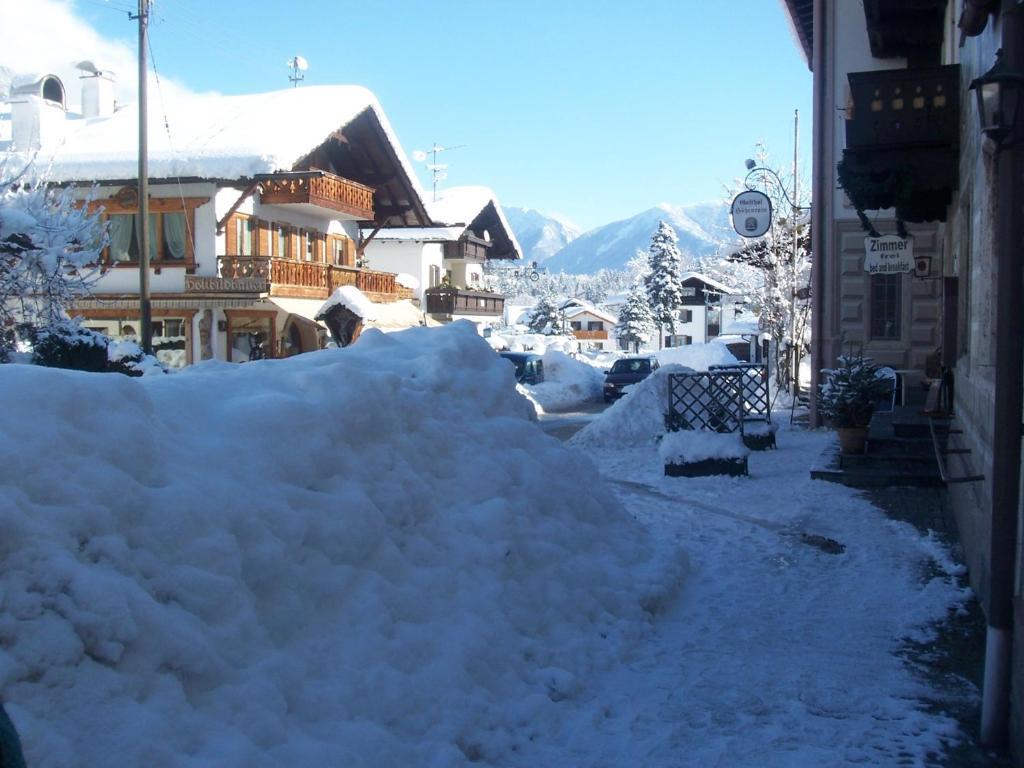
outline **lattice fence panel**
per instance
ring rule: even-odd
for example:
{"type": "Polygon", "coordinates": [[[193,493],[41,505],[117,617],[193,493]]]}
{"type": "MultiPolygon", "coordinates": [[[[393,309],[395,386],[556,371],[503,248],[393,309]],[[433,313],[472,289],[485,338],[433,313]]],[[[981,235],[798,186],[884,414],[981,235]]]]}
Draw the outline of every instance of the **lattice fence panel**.
{"type": "Polygon", "coordinates": [[[744,411],[742,398],[743,372],[731,370],[723,370],[684,374],[670,374],[668,378],[669,409],[665,419],[668,430],[706,430],[720,432],[743,432],[744,411]]]}
{"type": "Polygon", "coordinates": [[[736,371],[742,374],[741,382],[744,416],[748,419],[761,419],[771,422],[768,376],[767,366],[763,364],[741,363],[739,364],[709,366],[709,371],[736,371]]]}

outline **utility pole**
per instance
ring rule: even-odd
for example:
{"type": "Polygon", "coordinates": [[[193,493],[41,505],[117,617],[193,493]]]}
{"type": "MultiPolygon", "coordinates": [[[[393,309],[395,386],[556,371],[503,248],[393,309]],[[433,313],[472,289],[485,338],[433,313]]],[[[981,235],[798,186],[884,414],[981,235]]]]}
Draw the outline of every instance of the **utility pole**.
{"type": "Polygon", "coordinates": [[[138,0],[138,14],[132,19],[138,21],[138,90],[139,114],[138,194],[137,241],[140,249],[139,263],[141,329],[141,346],[144,354],[152,354],[152,316],[150,290],[150,262],[148,180],[147,79],[147,62],[146,58],[148,17],[151,0],[138,0]]]}
{"type": "Polygon", "coordinates": [[[799,380],[799,365],[802,355],[802,339],[795,338],[797,333],[796,286],[798,255],[798,223],[799,207],[798,191],[799,187],[798,168],[798,138],[799,110],[795,109],[794,114],[793,194],[792,207],[792,255],[790,269],[790,282],[791,286],[790,307],[791,341],[790,350],[791,396],[795,397],[798,390],[799,380]]]}

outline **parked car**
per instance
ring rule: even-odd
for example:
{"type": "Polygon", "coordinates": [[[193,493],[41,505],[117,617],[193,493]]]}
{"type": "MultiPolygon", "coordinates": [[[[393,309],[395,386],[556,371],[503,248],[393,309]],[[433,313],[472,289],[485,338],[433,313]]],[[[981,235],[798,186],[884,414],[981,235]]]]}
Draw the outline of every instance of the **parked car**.
{"type": "Polygon", "coordinates": [[[515,366],[516,381],[523,384],[537,384],[544,381],[543,362],[541,355],[522,352],[501,352],[500,355],[515,366]]]}
{"type": "Polygon", "coordinates": [[[609,402],[622,396],[625,388],[642,380],[660,367],[657,358],[653,356],[631,356],[617,360],[610,370],[606,371],[603,394],[605,402],[609,402]]]}

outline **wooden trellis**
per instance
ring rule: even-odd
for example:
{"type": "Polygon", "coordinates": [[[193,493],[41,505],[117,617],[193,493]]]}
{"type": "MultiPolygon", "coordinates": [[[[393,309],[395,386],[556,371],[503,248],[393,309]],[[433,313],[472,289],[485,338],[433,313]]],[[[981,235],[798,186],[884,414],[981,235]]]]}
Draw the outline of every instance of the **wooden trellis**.
{"type": "Polygon", "coordinates": [[[744,421],[743,380],[745,374],[741,371],[729,369],[695,373],[673,374],[668,375],[668,394],[669,408],[666,417],[666,426],[670,431],[687,430],[703,430],[719,432],[738,432],[742,434],[744,421]]]}
{"type": "Polygon", "coordinates": [[[740,384],[741,397],[743,402],[744,416],[745,420],[761,420],[771,422],[771,415],[767,366],[759,363],[738,363],[730,365],[717,365],[709,366],[709,371],[715,372],[722,371],[735,371],[741,373],[740,384]]]}

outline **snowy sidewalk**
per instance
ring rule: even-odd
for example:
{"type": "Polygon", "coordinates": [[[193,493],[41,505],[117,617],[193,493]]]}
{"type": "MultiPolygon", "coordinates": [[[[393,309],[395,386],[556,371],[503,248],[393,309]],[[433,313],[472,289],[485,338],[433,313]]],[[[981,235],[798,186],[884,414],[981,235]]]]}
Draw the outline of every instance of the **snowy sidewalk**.
{"type": "Polygon", "coordinates": [[[536,744],[516,765],[641,766],[746,766],[937,765],[945,745],[961,739],[958,723],[950,716],[926,713],[924,702],[947,699],[950,693],[933,691],[898,658],[904,638],[924,642],[933,637],[929,626],[969,596],[956,579],[959,570],[938,541],[886,516],[851,489],[809,479],[807,468],[828,437],[822,433],[782,432],[778,450],[751,455],[749,478],[666,479],[654,448],[596,454],[597,461],[625,507],[655,532],[662,546],[685,548],[692,566],[679,601],[654,619],[649,636],[630,653],[629,662],[593,684],[561,731],[559,743],[536,744]],[[846,547],[840,554],[829,554],[829,538],[846,547]]]}

